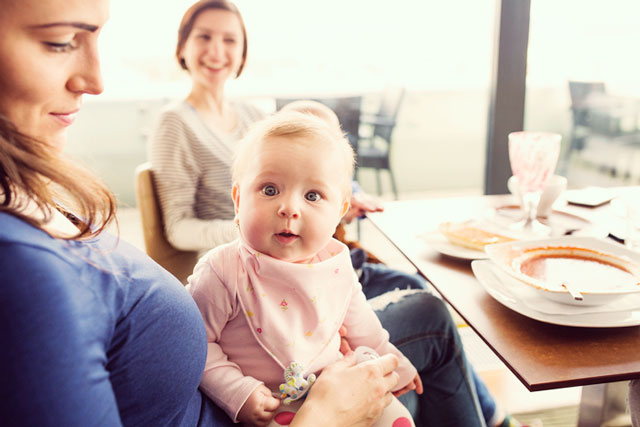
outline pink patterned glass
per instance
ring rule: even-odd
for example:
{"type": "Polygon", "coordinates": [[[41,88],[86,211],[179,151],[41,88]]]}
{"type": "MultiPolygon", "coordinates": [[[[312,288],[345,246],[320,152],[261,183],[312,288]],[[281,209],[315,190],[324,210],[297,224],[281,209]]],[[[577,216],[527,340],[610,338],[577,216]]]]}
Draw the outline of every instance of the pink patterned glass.
{"type": "Polygon", "coordinates": [[[537,208],[543,188],[554,173],[558,159],[560,150],[561,135],[548,132],[538,132],[523,131],[509,133],[509,156],[511,168],[514,176],[518,178],[519,189],[523,198],[523,208],[525,212],[525,216],[523,220],[513,225],[513,228],[532,232],[536,234],[548,234],[551,230],[536,219],[537,208]]]}

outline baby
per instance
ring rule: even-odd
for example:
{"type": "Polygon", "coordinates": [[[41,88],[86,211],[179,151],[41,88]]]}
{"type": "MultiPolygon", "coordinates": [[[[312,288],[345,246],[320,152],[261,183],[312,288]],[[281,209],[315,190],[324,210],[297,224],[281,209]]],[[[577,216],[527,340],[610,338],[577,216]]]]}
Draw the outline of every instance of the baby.
{"type": "MultiPolygon", "coordinates": [[[[232,170],[234,184],[232,193],[240,235],[238,240],[211,250],[196,265],[188,287],[202,314],[208,337],[208,352],[201,387],[232,419],[251,425],[287,426],[300,402],[296,400],[290,405],[281,404],[279,390],[285,374],[290,375],[293,367],[300,369],[298,378],[304,385],[303,394],[313,379],[325,366],[341,358],[339,328],[346,325],[348,342],[354,347],[365,346],[380,354],[392,353],[398,357],[399,390],[421,389],[420,379],[414,367],[388,340],[388,335],[367,302],[353,270],[347,246],[331,238],[337,225],[349,208],[354,157],[352,149],[337,127],[313,115],[296,112],[280,112],[256,125],[246,136],[236,154],[232,170]]],[[[377,425],[414,425],[408,412],[395,397],[377,425]]],[[[286,394],[287,402],[301,396],[286,394]]]]}

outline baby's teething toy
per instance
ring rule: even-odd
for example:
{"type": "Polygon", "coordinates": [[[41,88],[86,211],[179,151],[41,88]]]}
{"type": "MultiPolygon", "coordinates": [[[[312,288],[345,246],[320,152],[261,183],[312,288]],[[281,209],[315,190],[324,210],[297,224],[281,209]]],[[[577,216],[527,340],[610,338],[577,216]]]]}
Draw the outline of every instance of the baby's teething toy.
{"type": "Polygon", "coordinates": [[[356,358],[357,363],[361,363],[370,360],[376,359],[380,357],[376,351],[369,347],[365,346],[359,346],[354,351],[356,358]]]}
{"type": "Polygon", "coordinates": [[[303,397],[308,391],[313,383],[315,382],[316,378],[315,374],[310,374],[306,379],[301,375],[304,371],[304,367],[300,364],[294,361],[285,369],[284,378],[286,382],[280,385],[279,388],[284,404],[288,404],[303,397]]]}

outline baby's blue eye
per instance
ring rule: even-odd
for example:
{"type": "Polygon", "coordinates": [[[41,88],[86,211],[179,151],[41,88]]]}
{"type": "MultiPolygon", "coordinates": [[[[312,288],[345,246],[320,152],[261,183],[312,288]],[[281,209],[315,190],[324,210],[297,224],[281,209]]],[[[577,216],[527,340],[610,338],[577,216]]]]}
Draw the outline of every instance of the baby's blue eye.
{"type": "Polygon", "coordinates": [[[272,185],[267,185],[263,187],[262,192],[267,196],[274,196],[278,194],[279,193],[276,187],[272,185]]]}
{"type": "Polygon", "coordinates": [[[320,194],[318,192],[314,191],[309,191],[305,196],[306,200],[311,201],[313,202],[318,201],[322,198],[320,194]]]}

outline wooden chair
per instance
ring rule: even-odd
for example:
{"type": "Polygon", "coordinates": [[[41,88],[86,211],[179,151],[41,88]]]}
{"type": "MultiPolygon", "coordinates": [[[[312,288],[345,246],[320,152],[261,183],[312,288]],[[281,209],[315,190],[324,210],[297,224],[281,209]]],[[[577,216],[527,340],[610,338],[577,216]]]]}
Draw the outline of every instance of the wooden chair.
{"type": "Polygon", "coordinates": [[[141,216],[145,248],[148,255],[160,265],[175,276],[184,284],[191,273],[198,259],[198,253],[194,251],[184,251],[174,248],[166,238],[160,205],[157,197],[150,163],[144,163],[135,168],[135,188],[137,205],[141,216]]]}

